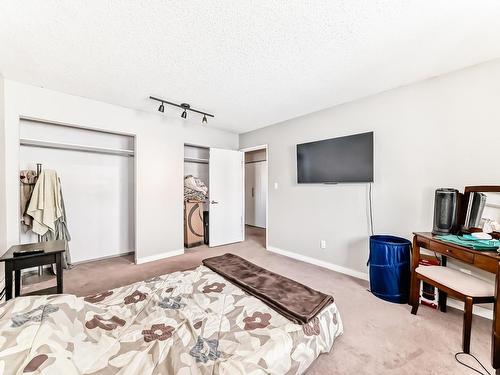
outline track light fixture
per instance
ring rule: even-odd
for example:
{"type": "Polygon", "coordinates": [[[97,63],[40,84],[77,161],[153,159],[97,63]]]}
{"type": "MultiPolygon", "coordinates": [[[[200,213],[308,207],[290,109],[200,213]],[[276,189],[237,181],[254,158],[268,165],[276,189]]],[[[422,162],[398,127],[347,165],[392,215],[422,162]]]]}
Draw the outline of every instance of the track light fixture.
{"type": "Polygon", "coordinates": [[[165,103],[173,106],[178,107],[184,110],[181,115],[182,118],[186,119],[187,117],[187,111],[190,111],[201,114],[203,115],[202,122],[202,124],[208,123],[207,116],[214,118],[215,116],[211,114],[197,110],[193,109],[188,103],[184,103],[178,104],[171,102],[158,98],[151,96],[150,95],[150,99],[157,101],[161,103],[159,108],[158,109],[159,112],[163,113],[164,111],[164,105],[165,103]]]}

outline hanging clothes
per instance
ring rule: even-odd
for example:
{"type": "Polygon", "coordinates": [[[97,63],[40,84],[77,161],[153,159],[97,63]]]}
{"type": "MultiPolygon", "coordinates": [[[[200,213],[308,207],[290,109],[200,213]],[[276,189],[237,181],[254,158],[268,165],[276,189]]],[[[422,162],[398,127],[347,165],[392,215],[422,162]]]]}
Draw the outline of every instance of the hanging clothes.
{"type": "MultiPolygon", "coordinates": [[[[55,231],[48,230],[41,238],[42,241],[65,240],[69,242],[71,240],[71,236],[67,227],[67,221],[64,200],[62,192],[62,186],[59,182],[60,190],[60,196],[61,202],[62,216],[57,219],[55,223],[55,231]]],[[[68,246],[62,257],[63,264],[63,268],[68,269],[72,267],[71,262],[71,258],[69,248],[68,246]]]]}
{"type": "Polygon", "coordinates": [[[31,229],[32,225],[32,217],[26,213],[35,184],[37,179],[37,175],[36,171],[32,170],[21,170],[20,173],[20,219],[23,230],[26,232],[31,229]]]}
{"type": "MultiPolygon", "coordinates": [[[[36,183],[26,212],[33,218],[32,232],[40,235],[42,241],[61,240],[65,240],[70,241],[71,239],[67,226],[66,212],[63,197],[61,184],[56,172],[52,170],[47,169],[42,171],[36,183]]],[[[71,268],[71,256],[68,248],[65,252],[63,258],[63,268],[71,268]]]]}
{"type": "Polygon", "coordinates": [[[56,171],[47,169],[38,176],[28,207],[27,214],[33,218],[32,231],[37,234],[43,235],[49,230],[55,231],[56,221],[62,216],[62,212],[59,180],[56,171]]]}

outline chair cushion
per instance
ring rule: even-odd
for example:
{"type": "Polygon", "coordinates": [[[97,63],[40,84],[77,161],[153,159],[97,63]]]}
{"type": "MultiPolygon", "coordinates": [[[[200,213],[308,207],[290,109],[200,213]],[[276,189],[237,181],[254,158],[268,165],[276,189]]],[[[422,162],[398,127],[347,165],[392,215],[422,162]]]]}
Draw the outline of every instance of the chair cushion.
{"type": "Polygon", "coordinates": [[[494,296],[494,285],[478,278],[447,267],[437,266],[420,266],[415,269],[417,273],[464,295],[474,297],[490,297],[494,296]]]}

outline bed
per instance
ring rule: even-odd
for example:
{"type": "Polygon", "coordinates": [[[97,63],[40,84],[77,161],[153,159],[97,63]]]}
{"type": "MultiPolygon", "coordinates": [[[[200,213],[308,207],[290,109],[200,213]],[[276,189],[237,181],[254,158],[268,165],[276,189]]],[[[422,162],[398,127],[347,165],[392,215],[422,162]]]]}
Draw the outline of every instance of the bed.
{"type": "Polygon", "coordinates": [[[306,324],[296,324],[202,264],[196,269],[168,274],[91,296],[58,295],[21,297],[10,301],[0,308],[0,374],[34,373],[39,374],[211,374],[302,374],[320,354],[329,352],[335,340],[343,331],[341,319],[335,303],[330,303],[306,324]]]}

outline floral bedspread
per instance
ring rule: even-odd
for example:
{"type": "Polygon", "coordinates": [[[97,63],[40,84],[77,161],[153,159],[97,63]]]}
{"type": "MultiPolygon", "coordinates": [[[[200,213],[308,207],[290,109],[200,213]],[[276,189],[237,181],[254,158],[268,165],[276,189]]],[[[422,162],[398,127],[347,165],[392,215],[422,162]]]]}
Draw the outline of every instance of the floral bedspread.
{"type": "Polygon", "coordinates": [[[60,295],[21,297],[12,300],[0,307],[0,374],[164,374],[296,374],[303,373],[321,353],[329,352],[335,339],[343,330],[339,313],[334,303],[327,307],[307,325],[294,324],[255,298],[247,294],[206,267],[200,266],[194,270],[172,273],[84,298],[71,295],[60,295]]]}

